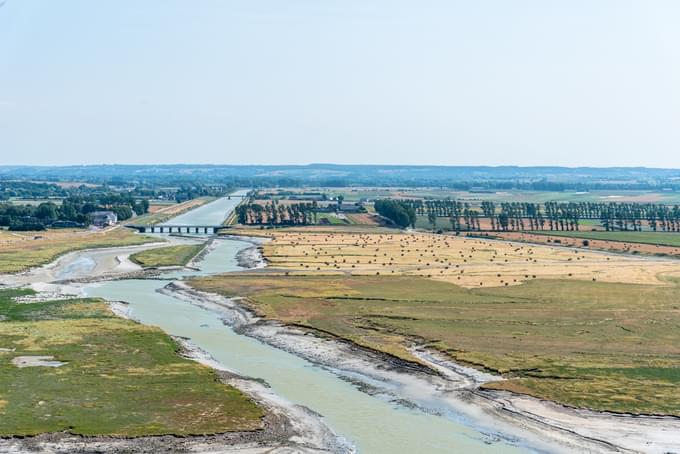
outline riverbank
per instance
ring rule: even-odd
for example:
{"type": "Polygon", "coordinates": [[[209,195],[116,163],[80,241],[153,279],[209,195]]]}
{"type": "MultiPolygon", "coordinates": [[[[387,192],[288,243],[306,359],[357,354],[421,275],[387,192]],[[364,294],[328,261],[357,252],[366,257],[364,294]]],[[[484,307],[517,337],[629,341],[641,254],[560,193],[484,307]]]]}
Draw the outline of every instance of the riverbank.
{"type": "Polygon", "coordinates": [[[201,260],[215,248],[215,242],[219,239],[210,239],[190,261],[183,266],[161,266],[145,268],[131,259],[132,255],[156,249],[185,245],[200,245],[201,241],[195,238],[176,235],[162,237],[160,241],[135,246],[89,249],[70,252],[60,257],[53,262],[18,273],[8,274],[0,274],[0,288],[7,287],[29,286],[35,290],[43,293],[51,291],[57,294],[77,294],[78,290],[72,285],[112,280],[158,278],[162,273],[183,269],[196,270],[201,260]]]}
{"type": "MultiPolygon", "coordinates": [[[[104,301],[97,299],[72,299],[50,300],[29,290],[8,289],[0,291],[0,388],[0,452],[45,448],[49,451],[72,452],[78,448],[64,439],[111,445],[105,452],[117,452],[116,445],[127,439],[138,439],[136,452],[148,449],[149,441],[161,437],[176,438],[222,434],[242,446],[262,438],[269,446],[286,435],[254,400],[235,389],[222,374],[177,352],[190,351],[181,341],[174,340],[158,328],[137,323],[115,315],[104,301]]],[[[172,444],[164,450],[174,450],[172,444]]]]}
{"type": "MultiPolygon", "coordinates": [[[[326,452],[349,453],[355,452],[355,448],[342,440],[323,422],[320,416],[304,406],[296,405],[284,399],[272,392],[268,384],[260,379],[242,376],[226,368],[204,351],[199,348],[188,339],[180,339],[182,347],[181,355],[212,368],[218,371],[222,382],[238,389],[256,402],[267,411],[264,423],[264,430],[259,439],[254,441],[256,448],[268,453],[270,449],[282,449],[289,448],[295,452],[308,453],[326,452]]],[[[243,447],[237,444],[228,447],[228,450],[241,451],[243,447]]]]}
{"type": "MultiPolygon", "coordinates": [[[[121,247],[90,249],[70,252],[63,255],[52,262],[20,273],[8,274],[0,274],[1,284],[10,287],[49,284],[58,281],[85,279],[105,279],[142,271],[141,267],[130,260],[129,256],[137,252],[166,246],[173,242],[160,241],[141,245],[121,247]]],[[[43,289],[39,288],[35,290],[41,291],[43,289]]]]}
{"type": "Polygon", "coordinates": [[[225,454],[230,453],[267,454],[274,452],[309,454],[330,453],[353,453],[351,448],[338,445],[326,428],[317,424],[317,416],[305,409],[284,406],[275,395],[267,391],[265,386],[258,383],[254,380],[235,376],[227,372],[219,372],[220,379],[224,384],[236,387],[249,396],[257,396],[257,402],[268,412],[263,421],[263,430],[255,432],[234,432],[202,436],[153,436],[129,438],[117,437],[82,437],[65,432],[41,434],[33,437],[11,438],[0,438],[0,450],[7,454],[24,454],[28,452],[37,452],[53,454],[89,454],[93,453],[138,454],[178,453],[225,454]]]}
{"type": "Polygon", "coordinates": [[[260,269],[266,267],[267,263],[262,250],[264,244],[271,240],[269,238],[226,234],[220,236],[220,238],[229,239],[250,243],[251,246],[243,249],[238,252],[236,258],[239,266],[246,269],[260,269]]]}
{"type": "MultiPolygon", "coordinates": [[[[128,452],[242,452],[263,453],[278,450],[285,452],[315,453],[322,452],[352,452],[353,448],[335,435],[325,424],[320,416],[304,407],[293,404],[274,394],[263,381],[241,376],[223,367],[185,339],[176,339],[183,345],[179,355],[210,367],[216,371],[222,383],[237,389],[257,403],[265,412],[262,429],[257,431],[233,432],[210,435],[195,435],[183,437],[167,436],[114,437],[108,436],[79,436],[67,432],[49,433],[28,437],[0,439],[0,451],[16,453],[38,450],[45,452],[61,453],[102,451],[119,453],[128,452]]],[[[17,275],[0,275],[0,280],[9,286],[29,286],[41,292],[21,302],[28,304],[83,295],[82,284],[86,282],[146,276],[152,271],[144,270],[129,260],[129,255],[141,250],[168,246],[165,242],[136,247],[89,251],[80,251],[63,256],[52,264],[17,275]],[[86,259],[88,267],[72,266],[86,259]],[[55,281],[64,277],[71,278],[66,281],[55,281]],[[94,275],[87,276],[95,270],[94,275]]],[[[112,312],[120,318],[131,318],[126,302],[108,302],[112,312]]],[[[172,237],[170,243],[184,241],[172,237]]]]}
{"type": "Polygon", "coordinates": [[[502,391],[480,390],[479,385],[502,378],[456,364],[420,346],[413,346],[412,351],[422,363],[429,365],[429,371],[417,364],[408,363],[383,353],[360,347],[343,340],[294,326],[289,326],[259,317],[239,302],[239,298],[225,298],[218,295],[198,291],[182,283],[168,285],[163,291],[210,310],[220,311],[224,322],[240,333],[296,355],[332,371],[340,377],[352,383],[363,391],[408,406],[416,407],[427,412],[472,420],[474,425],[492,437],[504,437],[519,440],[529,440],[530,447],[541,446],[547,451],[606,452],[671,452],[679,448],[675,435],[680,429],[680,419],[672,417],[649,417],[606,413],[570,408],[532,397],[502,391]]]}
{"type": "Polygon", "coordinates": [[[0,254],[2,258],[0,265],[0,273],[19,273],[53,262],[57,259],[74,251],[90,250],[99,248],[122,247],[154,242],[153,238],[135,233],[121,226],[117,226],[100,230],[86,229],[60,229],[32,232],[11,232],[0,229],[0,254]]]}
{"type": "MultiPolygon", "coordinates": [[[[168,452],[218,453],[251,453],[290,452],[314,454],[319,453],[350,453],[355,450],[336,436],[325,424],[317,414],[304,407],[290,403],[273,393],[264,381],[242,376],[224,367],[187,339],[174,337],[175,341],[181,346],[178,355],[213,369],[222,384],[237,389],[257,404],[265,413],[260,430],[238,431],[206,435],[172,436],[167,435],[127,437],[105,436],[81,436],[66,432],[48,433],[26,437],[10,437],[0,438],[0,450],[4,453],[22,453],[33,451],[64,454],[101,452],[112,453],[153,453],[168,452]]],[[[130,318],[124,302],[110,302],[112,309],[119,317],[130,318]]]]}

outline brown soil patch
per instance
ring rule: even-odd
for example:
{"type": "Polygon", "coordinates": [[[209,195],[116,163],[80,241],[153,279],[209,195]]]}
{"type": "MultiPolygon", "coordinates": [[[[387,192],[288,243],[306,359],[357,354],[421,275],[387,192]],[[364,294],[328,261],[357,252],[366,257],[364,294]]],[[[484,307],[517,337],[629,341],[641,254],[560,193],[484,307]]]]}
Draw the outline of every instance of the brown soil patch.
{"type": "MultiPolygon", "coordinates": [[[[680,256],[680,247],[626,242],[588,239],[588,244],[587,248],[591,249],[614,252],[633,253],[656,255],[680,256]]],[[[490,235],[506,240],[527,242],[541,244],[557,244],[561,246],[583,248],[584,239],[540,234],[535,234],[520,232],[494,232],[490,235]]]]}
{"type": "Polygon", "coordinates": [[[371,225],[380,225],[379,219],[376,215],[365,213],[360,214],[346,214],[347,218],[352,222],[356,224],[371,225]]]}

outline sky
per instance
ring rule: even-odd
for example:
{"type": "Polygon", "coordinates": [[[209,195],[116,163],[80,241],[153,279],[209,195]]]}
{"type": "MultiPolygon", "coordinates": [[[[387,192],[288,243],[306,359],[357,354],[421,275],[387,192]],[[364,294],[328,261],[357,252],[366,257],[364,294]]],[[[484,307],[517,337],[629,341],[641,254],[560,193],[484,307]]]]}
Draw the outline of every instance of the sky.
{"type": "Polygon", "coordinates": [[[524,165],[680,167],[680,3],[676,0],[416,0],[5,0],[0,5],[0,165],[28,164],[163,163],[255,164],[353,163],[364,164],[524,165]]]}

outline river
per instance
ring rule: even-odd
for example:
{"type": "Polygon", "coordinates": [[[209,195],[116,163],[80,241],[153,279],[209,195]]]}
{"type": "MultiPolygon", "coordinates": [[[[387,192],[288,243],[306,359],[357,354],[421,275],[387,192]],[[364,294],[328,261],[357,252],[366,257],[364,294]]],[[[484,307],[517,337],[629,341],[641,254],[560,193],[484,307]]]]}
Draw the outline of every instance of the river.
{"type": "Polygon", "coordinates": [[[243,197],[247,194],[248,190],[239,190],[227,197],[223,197],[190,211],[175,217],[158,225],[167,226],[179,225],[186,226],[198,226],[221,225],[231,211],[239,204],[243,197]]]}
{"type": "MultiPolygon", "coordinates": [[[[327,368],[320,367],[289,353],[269,346],[255,339],[237,334],[229,327],[224,325],[219,314],[157,291],[182,276],[202,275],[242,270],[237,263],[236,254],[241,250],[252,245],[243,241],[222,239],[200,263],[200,271],[171,272],[156,280],[137,280],[133,279],[99,282],[86,285],[84,289],[86,295],[129,303],[130,316],[142,323],[157,326],[172,335],[184,337],[214,357],[221,365],[242,375],[264,379],[278,395],[294,403],[303,405],[322,415],[329,426],[362,453],[448,453],[455,452],[478,453],[503,453],[531,451],[525,444],[509,437],[505,438],[491,428],[480,428],[470,423],[461,415],[451,414],[440,416],[399,404],[384,398],[365,393],[327,368]]],[[[175,218],[166,224],[220,224],[225,217],[225,210],[231,210],[241,200],[234,197],[230,199],[223,198],[175,218]]]]}

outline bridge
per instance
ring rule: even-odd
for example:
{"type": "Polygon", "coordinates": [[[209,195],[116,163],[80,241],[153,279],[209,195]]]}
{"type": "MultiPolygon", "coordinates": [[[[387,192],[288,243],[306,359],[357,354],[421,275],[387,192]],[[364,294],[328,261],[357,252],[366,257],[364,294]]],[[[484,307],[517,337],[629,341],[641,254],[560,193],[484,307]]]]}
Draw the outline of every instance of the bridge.
{"type": "Polygon", "coordinates": [[[157,225],[126,225],[126,227],[137,229],[141,233],[173,233],[200,234],[213,235],[217,233],[218,230],[228,228],[223,225],[163,225],[159,224],[157,225]]]}

